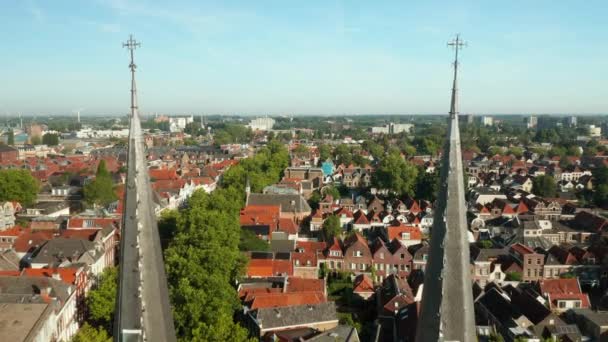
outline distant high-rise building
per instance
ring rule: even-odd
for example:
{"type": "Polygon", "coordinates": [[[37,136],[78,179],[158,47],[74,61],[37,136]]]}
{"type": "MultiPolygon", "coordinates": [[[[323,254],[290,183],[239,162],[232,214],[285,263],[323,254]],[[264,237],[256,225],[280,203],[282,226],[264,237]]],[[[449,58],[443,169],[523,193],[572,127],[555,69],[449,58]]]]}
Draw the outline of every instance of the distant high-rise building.
{"type": "Polygon", "coordinates": [[[275,123],[275,120],[271,118],[267,117],[264,118],[257,118],[252,120],[248,125],[251,129],[253,131],[259,130],[260,131],[271,131],[275,123]]]}
{"type": "Polygon", "coordinates": [[[468,114],[464,117],[466,117],[466,123],[469,124],[473,124],[474,122],[474,118],[473,114],[468,114]]]}
{"type": "Polygon", "coordinates": [[[390,123],[382,126],[377,126],[371,127],[371,133],[374,134],[398,134],[403,132],[407,133],[411,133],[412,130],[414,126],[413,124],[402,124],[390,123]]]}
{"type": "Polygon", "coordinates": [[[559,118],[548,116],[539,116],[537,122],[537,127],[539,130],[544,129],[549,129],[556,128],[560,122],[559,118]]]}
{"type": "Polygon", "coordinates": [[[406,133],[410,133],[414,126],[413,124],[399,124],[391,123],[390,126],[390,130],[391,134],[396,134],[404,132],[406,133]]]}
{"type": "Polygon", "coordinates": [[[493,117],[489,116],[481,116],[480,119],[480,124],[484,126],[492,126],[494,125],[494,121],[493,117]]]}
{"type": "Polygon", "coordinates": [[[577,125],[577,117],[575,116],[569,116],[564,119],[564,125],[568,127],[576,127],[577,125]]]}
{"type": "Polygon", "coordinates": [[[180,132],[184,130],[188,124],[194,122],[194,119],[192,115],[188,116],[182,117],[171,117],[169,118],[170,130],[172,132],[180,132]]]}
{"type": "Polygon", "coordinates": [[[589,125],[588,128],[589,132],[589,136],[593,138],[600,138],[602,130],[600,126],[593,125],[589,125]]]}
{"type": "Polygon", "coordinates": [[[525,117],[524,121],[526,124],[527,128],[536,128],[538,124],[538,118],[535,116],[531,116],[526,118],[525,117]]]}

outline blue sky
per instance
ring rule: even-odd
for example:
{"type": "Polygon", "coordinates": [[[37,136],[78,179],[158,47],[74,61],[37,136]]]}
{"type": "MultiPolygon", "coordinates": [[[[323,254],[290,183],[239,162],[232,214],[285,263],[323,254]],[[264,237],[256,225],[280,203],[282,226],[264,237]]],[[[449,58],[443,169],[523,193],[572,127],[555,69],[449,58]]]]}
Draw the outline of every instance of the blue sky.
{"type": "Polygon", "coordinates": [[[568,1],[408,1],[304,0],[250,1],[56,0],[2,0],[0,4],[0,112],[43,114],[66,114],[77,108],[85,108],[83,114],[122,114],[129,110],[129,87],[128,54],[120,45],[132,32],[143,45],[136,53],[141,110],[145,112],[228,114],[282,114],[447,113],[449,102],[452,52],[445,44],[458,31],[470,45],[462,53],[460,111],[464,113],[605,113],[608,106],[608,19],[608,0],[568,1]]]}

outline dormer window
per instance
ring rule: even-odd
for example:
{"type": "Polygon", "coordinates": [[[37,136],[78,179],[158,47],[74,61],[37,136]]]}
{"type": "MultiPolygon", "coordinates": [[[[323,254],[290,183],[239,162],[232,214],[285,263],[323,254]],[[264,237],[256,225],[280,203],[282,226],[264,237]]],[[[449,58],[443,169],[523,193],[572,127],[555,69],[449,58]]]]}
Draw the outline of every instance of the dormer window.
{"type": "Polygon", "coordinates": [[[353,256],[357,257],[361,257],[362,255],[361,251],[359,250],[355,250],[357,251],[353,251],[353,256]]]}

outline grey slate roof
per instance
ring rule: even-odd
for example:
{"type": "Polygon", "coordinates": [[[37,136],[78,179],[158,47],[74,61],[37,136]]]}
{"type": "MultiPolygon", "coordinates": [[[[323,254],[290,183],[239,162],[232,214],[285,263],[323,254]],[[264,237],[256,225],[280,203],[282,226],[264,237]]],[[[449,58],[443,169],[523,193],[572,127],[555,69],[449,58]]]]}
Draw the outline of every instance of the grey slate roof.
{"type": "Polygon", "coordinates": [[[299,213],[310,212],[311,208],[305,199],[300,194],[270,194],[250,193],[247,198],[247,205],[281,205],[281,212],[286,213],[292,213],[294,212],[299,213]]]}
{"type": "Polygon", "coordinates": [[[47,264],[60,263],[66,260],[73,262],[83,262],[87,264],[91,264],[96,260],[103,255],[102,251],[96,249],[95,243],[87,240],[77,239],[56,238],[46,242],[38,250],[34,252],[30,260],[31,263],[40,264],[47,264]]]}
{"type": "Polygon", "coordinates": [[[15,270],[19,271],[20,262],[20,258],[16,253],[15,251],[11,250],[5,250],[7,251],[0,252],[0,270],[2,271],[15,270]]]}
{"type": "Polygon", "coordinates": [[[267,308],[260,308],[254,314],[257,321],[262,329],[273,329],[290,326],[307,324],[311,324],[319,322],[338,321],[336,309],[334,302],[327,302],[314,305],[303,305],[283,307],[267,308]]]}
{"type": "Polygon", "coordinates": [[[63,303],[65,303],[71,294],[71,286],[66,284],[62,281],[50,278],[42,277],[18,276],[20,277],[8,276],[0,276],[0,303],[13,303],[17,301],[32,302],[42,302],[35,299],[39,297],[41,290],[50,289],[49,296],[57,298],[63,303]]]}
{"type": "Polygon", "coordinates": [[[327,342],[343,341],[346,342],[358,342],[360,341],[356,328],[347,325],[341,324],[336,327],[323,332],[308,339],[304,339],[304,341],[327,342]]]}

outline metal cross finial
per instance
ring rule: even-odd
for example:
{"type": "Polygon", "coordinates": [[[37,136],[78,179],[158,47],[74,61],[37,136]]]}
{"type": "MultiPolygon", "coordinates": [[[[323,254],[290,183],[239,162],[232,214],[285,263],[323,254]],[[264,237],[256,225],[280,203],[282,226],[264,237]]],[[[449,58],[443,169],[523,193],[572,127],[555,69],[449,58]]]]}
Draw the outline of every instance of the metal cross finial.
{"type": "Polygon", "coordinates": [[[134,40],[132,35],[130,35],[129,39],[127,42],[123,43],[123,47],[125,47],[130,50],[131,60],[131,62],[129,66],[133,72],[135,70],[136,66],[134,62],[134,54],[133,52],[136,48],[141,46],[141,43],[140,43],[135,40],[134,40]]]}
{"type": "Polygon", "coordinates": [[[451,41],[447,43],[447,45],[453,47],[455,51],[455,63],[459,62],[458,61],[458,51],[462,49],[464,47],[468,44],[461,39],[460,40],[460,36],[458,33],[455,38],[451,41]]]}
{"type": "Polygon", "coordinates": [[[123,47],[127,47],[129,50],[133,50],[140,46],[141,44],[135,40],[134,40],[132,35],[130,35],[129,40],[125,43],[123,43],[123,47]]]}

